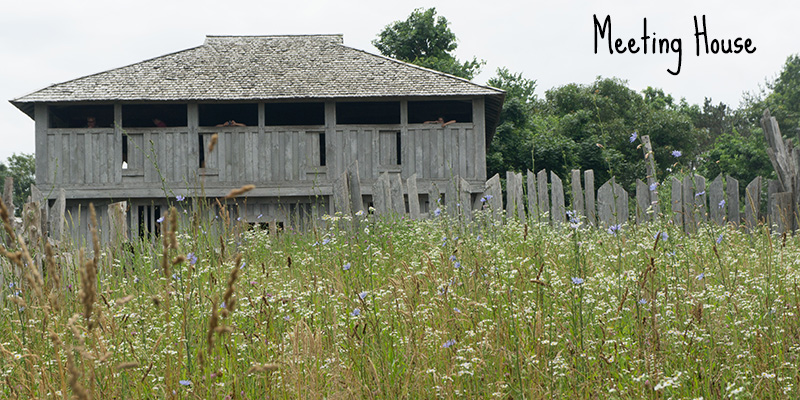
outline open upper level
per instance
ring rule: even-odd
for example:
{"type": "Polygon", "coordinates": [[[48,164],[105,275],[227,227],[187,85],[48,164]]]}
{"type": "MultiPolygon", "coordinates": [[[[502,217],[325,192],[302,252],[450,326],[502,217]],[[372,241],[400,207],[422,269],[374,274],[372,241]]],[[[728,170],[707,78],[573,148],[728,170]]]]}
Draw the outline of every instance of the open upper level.
{"type": "Polygon", "coordinates": [[[485,180],[485,150],[497,124],[505,92],[467,80],[345,46],[340,35],[304,35],[298,36],[209,36],[203,45],[54,85],[13,100],[13,104],[36,120],[37,184],[41,187],[65,187],[68,198],[106,197],[110,198],[162,197],[165,184],[173,189],[203,186],[211,197],[240,184],[255,183],[266,196],[323,194],[347,166],[357,159],[362,180],[369,182],[384,170],[408,176],[416,173],[422,184],[459,175],[476,183],[485,180]],[[209,141],[215,132],[219,139],[214,151],[209,151],[209,141]]]}

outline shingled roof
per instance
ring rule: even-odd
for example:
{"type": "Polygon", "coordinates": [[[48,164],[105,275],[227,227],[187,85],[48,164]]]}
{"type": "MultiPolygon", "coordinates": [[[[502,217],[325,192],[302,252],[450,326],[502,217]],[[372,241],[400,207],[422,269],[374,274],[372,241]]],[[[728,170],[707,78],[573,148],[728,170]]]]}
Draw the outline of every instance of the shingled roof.
{"type": "Polygon", "coordinates": [[[476,84],[464,79],[345,46],[341,35],[302,35],[298,36],[208,36],[203,45],[51,86],[11,101],[15,106],[32,115],[32,103],[42,102],[113,101],[171,101],[300,99],[359,97],[434,96],[490,95],[502,102],[503,90],[476,84]]]}

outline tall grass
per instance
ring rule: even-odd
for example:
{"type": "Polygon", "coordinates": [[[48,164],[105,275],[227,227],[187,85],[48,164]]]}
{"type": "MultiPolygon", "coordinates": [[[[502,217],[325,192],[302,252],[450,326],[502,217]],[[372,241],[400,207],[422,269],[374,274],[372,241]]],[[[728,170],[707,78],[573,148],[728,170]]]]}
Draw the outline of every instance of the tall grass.
{"type": "Polygon", "coordinates": [[[445,214],[430,220],[327,217],[324,229],[271,234],[234,225],[232,230],[208,229],[209,221],[181,220],[182,204],[163,220],[163,240],[139,243],[132,252],[102,247],[89,237],[94,251],[26,249],[18,239],[3,247],[2,321],[0,325],[0,398],[17,398],[701,398],[799,398],[800,298],[797,285],[800,244],[795,236],[774,236],[764,229],[749,235],[730,228],[701,228],[699,233],[688,237],[669,225],[632,226],[610,231],[510,222],[502,226],[481,211],[471,224],[460,223],[445,214]],[[45,264],[43,281],[34,261],[41,250],[45,264]]]}

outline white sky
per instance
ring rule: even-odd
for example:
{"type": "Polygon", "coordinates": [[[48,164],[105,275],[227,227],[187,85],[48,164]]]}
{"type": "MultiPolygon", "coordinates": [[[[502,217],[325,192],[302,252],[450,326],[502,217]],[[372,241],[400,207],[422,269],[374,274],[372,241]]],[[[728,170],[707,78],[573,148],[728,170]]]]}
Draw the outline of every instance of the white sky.
{"type": "Polygon", "coordinates": [[[276,3],[268,0],[188,1],[162,0],[117,1],[98,0],[76,1],[35,0],[0,3],[0,99],[7,100],[0,103],[0,162],[15,152],[34,152],[34,121],[7,102],[47,86],[202,44],[206,35],[252,35],[342,33],[346,45],[376,53],[370,42],[386,24],[404,19],[417,7],[434,7],[451,22],[451,28],[460,41],[457,56],[463,60],[475,56],[488,62],[475,81],[484,84],[501,66],[537,81],[537,94],[543,98],[545,90],[573,82],[584,84],[592,82],[597,76],[622,78],[636,91],[652,86],[693,103],[701,104],[704,97],[736,107],[745,91],[756,91],[766,80],[775,78],[789,54],[800,53],[797,31],[800,3],[793,0],[669,1],[502,1],[421,1],[389,2],[346,0],[333,1],[299,0],[276,3]],[[682,63],[680,74],[674,77],[666,71],[677,69],[678,54],[608,54],[607,42],[600,43],[599,53],[595,55],[593,15],[612,18],[612,36],[626,40],[634,38],[641,47],[643,18],[647,18],[648,34],[657,38],[681,39],[682,63]],[[695,54],[694,17],[705,15],[709,38],[751,38],[757,50],[754,54],[695,54]]]}

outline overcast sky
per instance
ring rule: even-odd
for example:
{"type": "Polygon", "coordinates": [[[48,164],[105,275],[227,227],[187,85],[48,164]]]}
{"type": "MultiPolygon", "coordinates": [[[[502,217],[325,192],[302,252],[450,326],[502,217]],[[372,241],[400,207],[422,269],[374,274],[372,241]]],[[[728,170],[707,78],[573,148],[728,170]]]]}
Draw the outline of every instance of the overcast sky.
{"type": "Polygon", "coordinates": [[[371,42],[380,30],[393,21],[405,19],[416,7],[436,7],[439,14],[447,18],[460,43],[456,56],[463,60],[475,56],[487,62],[475,82],[484,83],[502,66],[537,81],[537,94],[542,98],[546,90],[570,83],[590,83],[598,76],[622,78],[636,91],[652,86],[692,103],[701,104],[705,97],[736,107],[745,92],[752,92],[777,75],[788,56],[800,52],[797,30],[800,5],[795,0],[776,1],[587,1],[413,1],[393,2],[367,1],[289,1],[277,3],[263,0],[194,1],[55,1],[3,2],[0,18],[0,96],[4,101],[0,105],[0,162],[13,153],[34,152],[34,125],[31,119],[6,101],[54,84],[203,44],[205,35],[265,35],[335,33],[343,34],[345,45],[377,53],[371,42]],[[701,40],[701,56],[696,55],[694,16],[706,16],[707,39],[752,39],[754,54],[706,54],[701,40]],[[633,37],[638,54],[609,54],[607,39],[602,39],[595,54],[594,14],[601,20],[611,16],[611,35],[626,42],[633,37]],[[680,74],[672,75],[678,68],[678,53],[654,54],[648,42],[648,54],[642,53],[643,18],[651,39],[669,39],[674,46],[679,38],[682,55],[680,74]]]}

